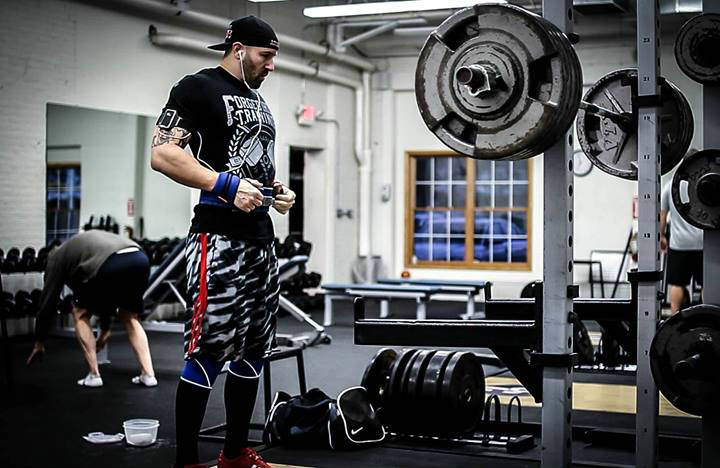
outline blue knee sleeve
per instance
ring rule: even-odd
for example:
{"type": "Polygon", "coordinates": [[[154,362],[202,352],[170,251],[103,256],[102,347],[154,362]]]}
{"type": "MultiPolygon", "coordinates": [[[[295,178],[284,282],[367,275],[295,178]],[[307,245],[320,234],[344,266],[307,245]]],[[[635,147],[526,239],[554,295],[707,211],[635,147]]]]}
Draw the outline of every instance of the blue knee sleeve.
{"type": "Polygon", "coordinates": [[[265,360],[262,358],[257,358],[253,359],[242,359],[238,361],[232,361],[227,371],[240,378],[253,379],[259,378],[262,372],[265,360]]]}
{"type": "Polygon", "coordinates": [[[224,363],[215,361],[201,356],[187,360],[181,374],[181,380],[209,389],[211,389],[216,379],[223,367],[224,363]]]}

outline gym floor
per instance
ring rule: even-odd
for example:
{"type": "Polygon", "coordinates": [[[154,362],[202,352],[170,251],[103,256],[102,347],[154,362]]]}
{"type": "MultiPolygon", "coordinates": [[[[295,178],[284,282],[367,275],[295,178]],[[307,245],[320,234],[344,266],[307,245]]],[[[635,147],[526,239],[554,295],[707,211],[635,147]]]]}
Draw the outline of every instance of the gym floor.
{"type": "MultiPolygon", "coordinates": [[[[174,396],[181,363],[182,336],[178,334],[150,332],[149,336],[159,385],[154,388],[139,388],[130,383],[138,368],[121,330],[117,330],[110,342],[109,355],[111,362],[101,368],[105,386],[97,389],[82,389],[74,382],[86,373],[80,350],[74,339],[53,338],[47,344],[48,353],[44,361],[30,369],[25,368],[24,361],[31,345],[29,340],[15,340],[12,350],[13,389],[3,388],[0,436],[0,465],[17,467],[63,466],[84,467],[106,466],[121,467],[168,467],[174,459],[174,396]],[[89,432],[122,433],[122,421],[138,417],[158,419],[160,423],[157,443],[149,447],[135,448],[124,444],[92,445],[81,437],[89,432]]],[[[383,446],[352,452],[333,452],[326,450],[289,450],[281,448],[263,449],[263,456],[272,463],[300,467],[417,467],[446,466],[459,467],[500,466],[539,467],[539,448],[514,456],[473,446],[422,445],[389,439],[383,446]]],[[[337,324],[327,330],[333,337],[332,344],[316,346],[304,351],[308,387],[318,387],[330,395],[336,395],[343,389],[358,384],[366,365],[378,347],[353,345],[350,303],[337,303],[337,324]]],[[[626,434],[634,429],[633,401],[624,404],[623,389],[632,385],[632,376],[578,373],[575,386],[590,385],[593,399],[600,401],[595,409],[592,402],[583,405],[581,396],[575,396],[573,421],[576,426],[605,428],[626,434]],[[612,408],[611,413],[598,408],[612,408]]],[[[574,466],[633,466],[633,447],[618,448],[600,447],[576,439],[573,449],[574,466]]],[[[293,359],[272,363],[273,389],[295,394],[299,391],[293,359]]],[[[661,433],[699,435],[701,420],[674,413],[659,419],[661,433]]],[[[699,466],[694,455],[661,448],[661,467],[699,466]]],[[[225,422],[222,391],[212,392],[204,423],[207,427],[225,422]]],[[[457,304],[432,303],[429,313],[434,317],[452,317],[461,306],[457,304]]],[[[216,459],[220,446],[217,442],[200,442],[200,458],[209,462],[216,459]]],[[[291,317],[281,317],[279,328],[281,333],[300,333],[308,330],[291,317]]],[[[539,422],[540,410],[531,404],[532,398],[523,398],[523,419],[528,422],[539,422]]],[[[493,387],[514,386],[511,376],[488,379],[488,385],[493,387]]],[[[394,312],[399,316],[413,317],[412,306],[399,306],[394,312]]],[[[263,413],[262,392],[258,398],[254,421],[261,422],[263,413]]],[[[222,375],[215,387],[222,388],[225,379],[222,375]]],[[[313,311],[317,320],[322,311],[313,311]]],[[[488,374],[498,369],[486,368],[488,374]]]]}

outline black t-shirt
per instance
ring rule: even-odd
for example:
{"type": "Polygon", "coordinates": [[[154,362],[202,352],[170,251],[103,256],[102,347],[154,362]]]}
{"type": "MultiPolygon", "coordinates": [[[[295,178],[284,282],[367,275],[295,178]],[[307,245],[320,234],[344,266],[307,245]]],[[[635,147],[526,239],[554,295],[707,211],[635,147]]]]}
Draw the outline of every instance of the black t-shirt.
{"type": "MultiPolygon", "coordinates": [[[[204,69],[193,75],[184,76],[171,90],[160,121],[168,111],[176,111],[181,120],[176,125],[188,130],[191,134],[189,145],[195,158],[203,165],[217,172],[230,172],[240,177],[258,180],[266,187],[272,187],[275,175],[274,155],[275,137],[275,125],[270,109],[261,97],[222,67],[204,69]]],[[[274,240],[273,224],[268,213],[256,210],[247,213],[229,205],[221,206],[202,202],[214,197],[210,194],[203,192],[200,203],[194,208],[194,215],[190,231],[220,234],[243,240],[274,240]]]]}

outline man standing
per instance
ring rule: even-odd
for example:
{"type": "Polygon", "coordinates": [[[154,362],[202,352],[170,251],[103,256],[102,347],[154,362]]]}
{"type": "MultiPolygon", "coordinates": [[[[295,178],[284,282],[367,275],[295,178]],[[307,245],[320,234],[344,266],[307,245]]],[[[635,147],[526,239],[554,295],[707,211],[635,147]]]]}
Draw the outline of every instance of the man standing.
{"type": "Polygon", "coordinates": [[[273,226],[268,211],[268,205],[285,215],[294,203],[295,194],[276,180],[274,160],[275,126],[271,111],[257,91],[274,67],[274,59],[280,46],[271,25],[251,15],[233,21],[227,31],[224,42],[208,47],[225,52],[219,66],[186,76],[173,87],[157,124],[152,143],[151,167],[180,183],[201,190],[200,202],[195,209],[185,251],[189,300],[185,330],[185,363],[176,394],[177,467],[199,465],[197,442],[210,391],[225,362],[231,361],[224,389],[227,426],[225,443],[217,462],[220,468],[269,467],[248,444],[248,431],[265,356],[271,349],[274,337],[279,290],[273,226]],[[192,152],[193,158],[183,150],[187,145],[192,152]]]}
{"type": "Polygon", "coordinates": [[[670,182],[664,188],[661,194],[660,230],[661,234],[661,250],[667,251],[667,263],[666,280],[669,287],[670,304],[672,314],[677,313],[682,305],[686,287],[690,282],[692,276],[697,284],[702,285],[703,281],[703,231],[687,223],[678,212],[673,202],[670,192],[670,182]],[[667,237],[664,235],[668,221],[668,213],[670,217],[670,234],[669,247],[667,237]]]}

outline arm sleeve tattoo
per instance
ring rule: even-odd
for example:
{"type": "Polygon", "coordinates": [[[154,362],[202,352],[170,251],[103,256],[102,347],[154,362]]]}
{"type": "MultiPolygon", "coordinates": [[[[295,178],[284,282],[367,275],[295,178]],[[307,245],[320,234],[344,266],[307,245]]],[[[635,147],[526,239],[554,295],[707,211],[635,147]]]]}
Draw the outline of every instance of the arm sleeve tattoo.
{"type": "Polygon", "coordinates": [[[154,147],[168,143],[174,144],[183,148],[189,143],[190,132],[182,127],[162,128],[160,126],[156,126],[152,140],[152,147],[154,147]]]}

